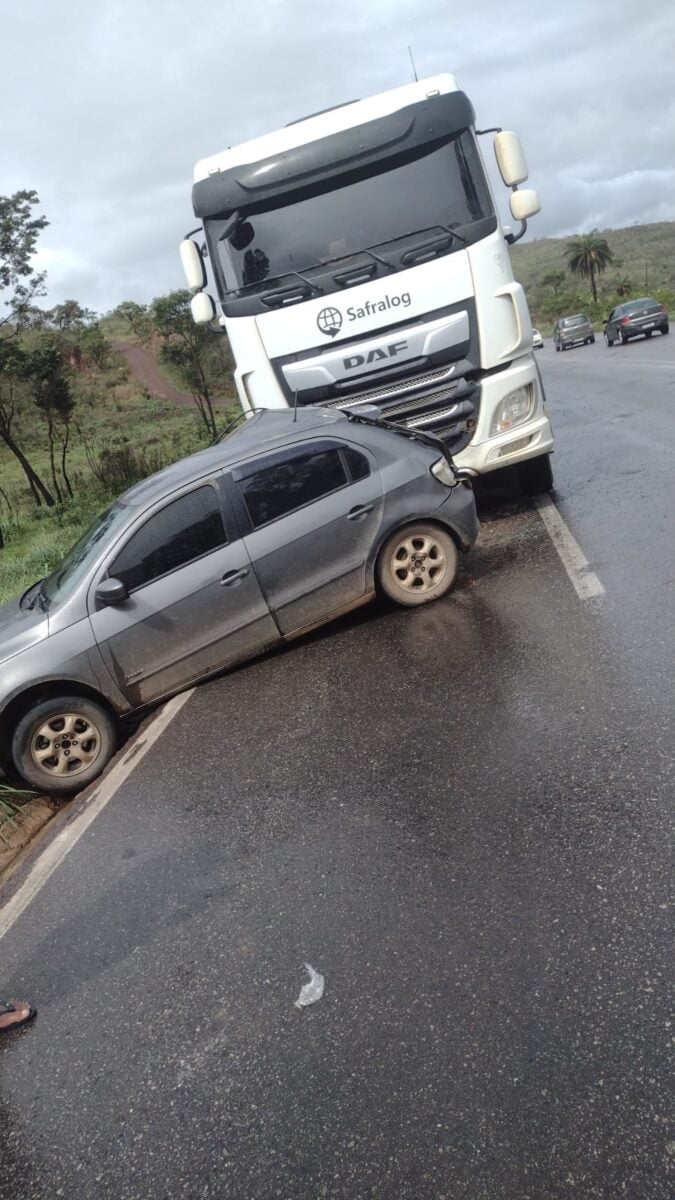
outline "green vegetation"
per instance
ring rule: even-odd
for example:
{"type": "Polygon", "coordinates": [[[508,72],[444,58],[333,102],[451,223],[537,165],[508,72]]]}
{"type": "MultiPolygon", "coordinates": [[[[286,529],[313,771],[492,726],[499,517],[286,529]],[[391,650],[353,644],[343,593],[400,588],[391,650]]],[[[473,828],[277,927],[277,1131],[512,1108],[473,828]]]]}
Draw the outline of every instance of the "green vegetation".
{"type": "Polygon", "coordinates": [[[189,295],[178,291],[147,306],[124,304],[103,321],[71,299],[51,310],[41,310],[35,302],[43,293],[43,277],[34,273],[29,262],[46,219],[32,215],[38,199],[34,192],[20,192],[0,199],[0,284],[5,291],[7,314],[0,317],[0,604],[52,570],[92,520],[117,495],[139,479],[208,444],[231,418],[234,399],[226,338],[188,324],[189,295]],[[156,399],[130,373],[124,358],[111,346],[112,336],[145,345],[160,374],[165,370],[193,402],[184,404],[156,399]]]}
{"type": "Polygon", "coordinates": [[[585,283],[584,276],[574,276],[567,267],[572,258],[566,253],[568,247],[582,239],[539,239],[514,246],[511,252],[516,277],[526,289],[533,322],[543,334],[549,334],[557,317],[581,311],[586,312],[599,331],[611,308],[627,299],[651,295],[671,308],[675,308],[675,222],[663,222],[644,226],[632,226],[624,229],[595,231],[589,237],[605,242],[611,256],[596,284],[597,300],[593,299],[592,286],[579,286],[579,278],[585,283]]]}

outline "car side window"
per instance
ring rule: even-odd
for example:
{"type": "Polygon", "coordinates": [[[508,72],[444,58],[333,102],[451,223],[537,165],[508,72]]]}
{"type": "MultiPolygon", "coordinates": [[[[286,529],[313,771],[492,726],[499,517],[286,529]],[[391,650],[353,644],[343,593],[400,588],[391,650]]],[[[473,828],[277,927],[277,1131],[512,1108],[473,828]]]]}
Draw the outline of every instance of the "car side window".
{"type": "Polygon", "coordinates": [[[108,576],[122,580],[131,592],[227,544],[227,538],[215,489],[208,485],[196,489],[171,502],[147,520],[139,530],[133,534],[109,568],[108,576]]]}
{"type": "Polygon", "coordinates": [[[366,456],[351,446],[345,445],[343,448],[343,453],[352,482],[356,482],[367,477],[370,473],[370,464],[366,456]]]}
{"type": "Polygon", "coordinates": [[[328,449],[316,448],[280,458],[276,456],[273,463],[246,471],[246,475],[238,481],[252,525],[256,529],[343,487],[349,482],[340,451],[337,447],[328,449]]]}

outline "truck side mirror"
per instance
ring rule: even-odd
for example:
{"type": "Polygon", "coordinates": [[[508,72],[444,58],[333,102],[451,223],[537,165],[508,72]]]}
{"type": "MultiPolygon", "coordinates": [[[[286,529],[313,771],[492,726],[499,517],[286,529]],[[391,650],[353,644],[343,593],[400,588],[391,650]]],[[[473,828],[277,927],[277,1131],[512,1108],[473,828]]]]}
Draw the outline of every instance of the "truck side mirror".
{"type": "Polygon", "coordinates": [[[515,220],[523,222],[540,211],[541,206],[537,191],[533,189],[527,189],[514,191],[511,196],[509,202],[510,211],[515,220]]]}
{"type": "Polygon", "coordinates": [[[197,292],[207,285],[206,273],[202,255],[198,246],[192,239],[186,238],[180,243],[179,250],[181,262],[189,290],[197,292]]]}
{"type": "Polygon", "coordinates": [[[504,183],[509,187],[515,187],[527,180],[528,176],[528,170],[523,148],[518,136],[513,131],[501,131],[494,136],[494,149],[498,167],[504,183]]]}
{"type": "Polygon", "coordinates": [[[208,324],[213,320],[216,314],[214,302],[209,294],[201,291],[192,297],[190,304],[191,311],[193,319],[196,324],[208,324]]]}

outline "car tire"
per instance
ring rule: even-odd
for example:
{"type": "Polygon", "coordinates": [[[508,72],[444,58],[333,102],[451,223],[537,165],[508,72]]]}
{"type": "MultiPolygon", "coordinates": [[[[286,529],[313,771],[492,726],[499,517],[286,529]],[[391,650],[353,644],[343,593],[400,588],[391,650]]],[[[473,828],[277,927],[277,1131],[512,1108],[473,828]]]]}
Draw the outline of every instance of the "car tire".
{"type": "Polygon", "coordinates": [[[622,333],[620,336],[622,345],[626,345],[628,341],[629,340],[627,336],[622,333]]]}
{"type": "Polygon", "coordinates": [[[380,589],[391,601],[406,607],[414,607],[439,599],[448,593],[454,584],[458,568],[458,551],[452,537],[448,531],[430,522],[416,522],[398,530],[388,538],[381,550],[377,560],[376,577],[380,589]]]}
{"type": "Polygon", "coordinates": [[[595,344],[596,339],[594,334],[589,340],[590,340],[590,344],[595,344]]]}
{"type": "Polygon", "coordinates": [[[606,333],[605,336],[606,347],[611,349],[614,345],[614,339],[610,339],[606,333]]]}
{"type": "Polygon", "coordinates": [[[550,454],[544,454],[521,463],[518,468],[519,478],[522,490],[529,495],[536,495],[550,492],[554,485],[550,454]]]}
{"type": "Polygon", "coordinates": [[[661,331],[663,335],[665,335],[669,333],[669,324],[666,324],[661,331]]]}
{"type": "Polygon", "coordinates": [[[561,348],[559,344],[557,344],[556,342],[555,347],[556,352],[559,352],[561,348]]]}
{"type": "Polygon", "coordinates": [[[66,794],[82,789],[101,773],[115,751],[118,737],[116,723],[106,708],[94,701],[81,696],[63,695],[33,705],[18,722],[11,740],[12,760],[17,771],[36,790],[57,795],[66,794]]]}
{"type": "Polygon", "coordinates": [[[647,339],[651,338],[653,330],[647,330],[649,331],[645,331],[645,338],[647,339]]]}

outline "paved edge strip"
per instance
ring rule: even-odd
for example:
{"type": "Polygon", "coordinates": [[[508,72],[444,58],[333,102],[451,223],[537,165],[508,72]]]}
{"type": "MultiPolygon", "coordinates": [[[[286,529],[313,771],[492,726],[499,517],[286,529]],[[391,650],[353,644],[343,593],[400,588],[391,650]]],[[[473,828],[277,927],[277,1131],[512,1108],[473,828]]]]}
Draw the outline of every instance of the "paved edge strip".
{"type": "Polygon", "coordinates": [[[581,600],[588,600],[605,594],[605,589],[597,575],[591,569],[587,559],[554,503],[549,496],[540,496],[535,498],[536,507],[571,582],[581,600]]]}
{"type": "Polygon", "coordinates": [[[69,825],[65,826],[39,857],[29,875],[0,912],[0,940],[5,936],[96,818],[103,810],[148,751],[161,735],[194,692],[194,688],[176,696],[163,706],[149,724],[128,747],[121,758],[104,778],[101,784],[92,793],[81,812],[69,825]]]}

